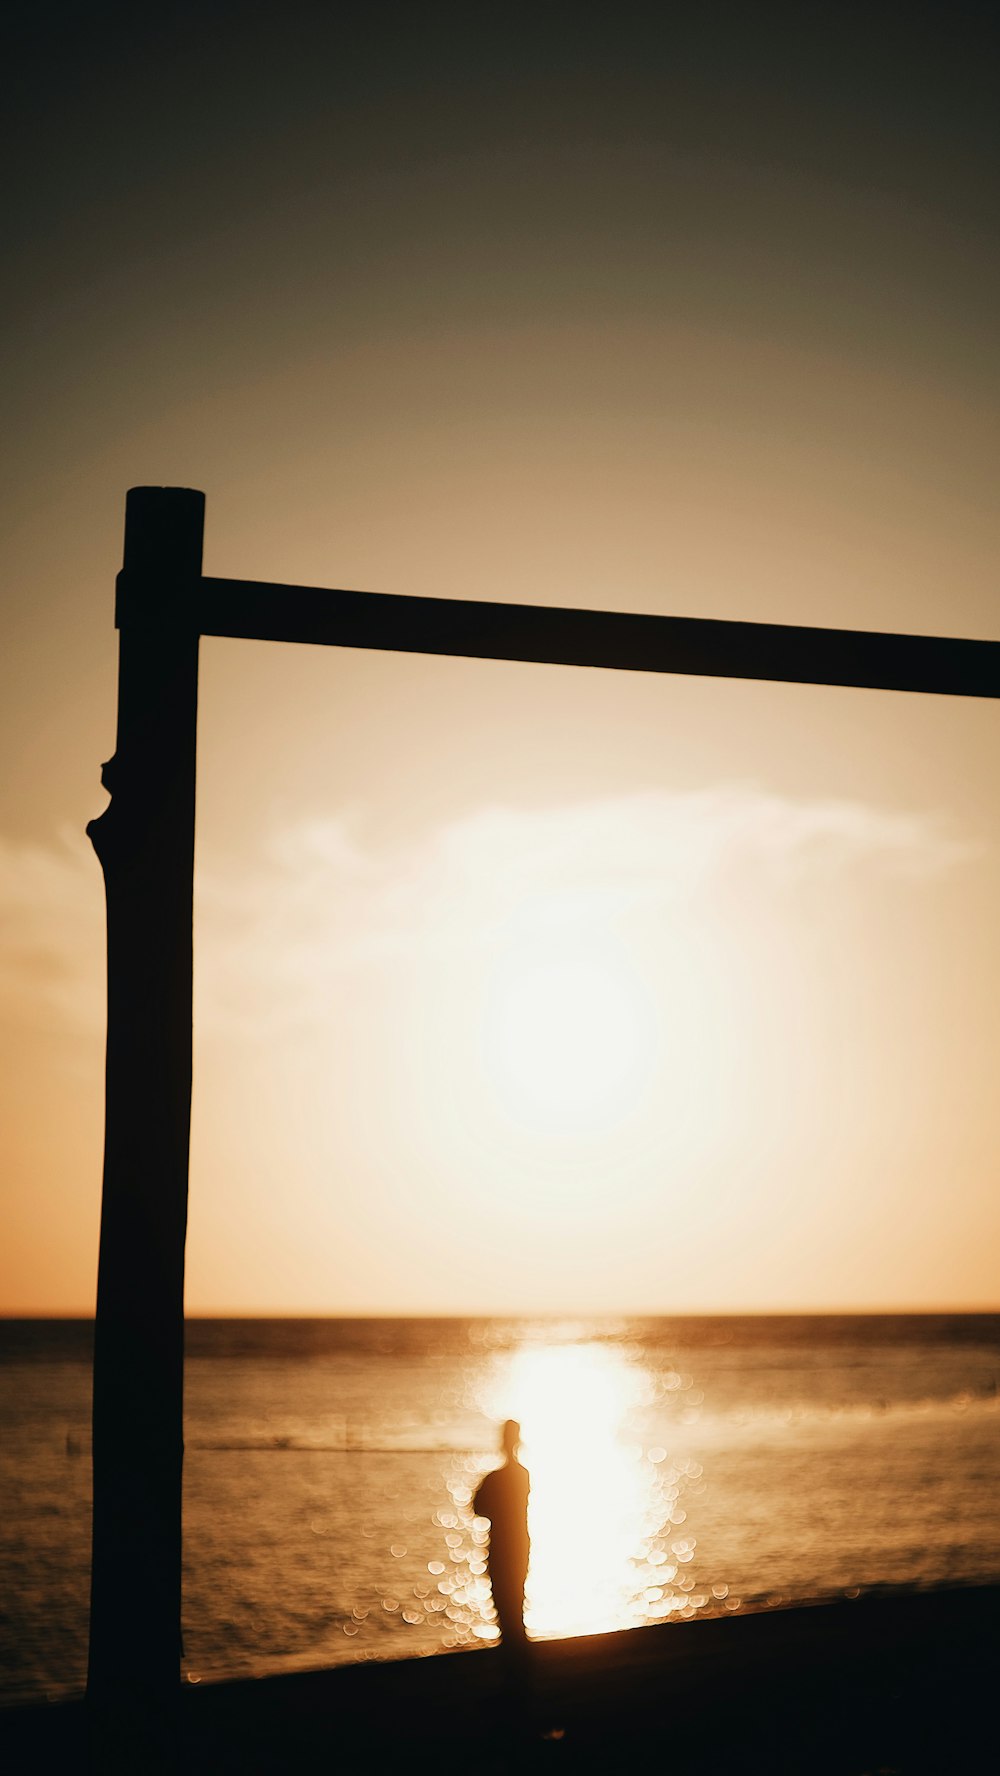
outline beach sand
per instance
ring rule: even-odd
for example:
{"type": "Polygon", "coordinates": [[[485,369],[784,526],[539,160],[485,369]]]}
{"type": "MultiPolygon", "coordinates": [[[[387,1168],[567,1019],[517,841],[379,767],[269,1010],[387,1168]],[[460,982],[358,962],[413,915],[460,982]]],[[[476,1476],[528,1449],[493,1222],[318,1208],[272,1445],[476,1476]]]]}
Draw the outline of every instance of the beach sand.
{"type": "MultiPolygon", "coordinates": [[[[945,1776],[997,1767],[995,1719],[1000,1629],[1000,1587],[941,1591],[867,1593],[859,1598],[533,1645],[531,1694],[511,1698],[500,1648],[189,1687],[180,1692],[181,1768],[198,1776],[242,1772],[308,1772],[346,1764],[370,1770],[501,1772],[523,1770],[698,1773],[763,1772],[805,1776],[945,1776]]],[[[82,1703],[10,1711],[0,1717],[0,1757],[7,1772],[84,1768],[85,1717],[82,1703]]]]}

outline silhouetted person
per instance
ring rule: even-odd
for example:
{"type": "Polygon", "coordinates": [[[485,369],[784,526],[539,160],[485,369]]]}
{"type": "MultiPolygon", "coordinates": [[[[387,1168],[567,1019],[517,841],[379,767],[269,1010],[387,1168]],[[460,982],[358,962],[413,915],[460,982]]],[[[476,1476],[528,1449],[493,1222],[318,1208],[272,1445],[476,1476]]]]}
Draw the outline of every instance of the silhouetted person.
{"type": "Polygon", "coordinates": [[[488,1519],[491,1527],[487,1560],[492,1591],[502,1642],[509,1651],[520,1652],[526,1647],[523,1615],[525,1585],[529,1556],[527,1513],[530,1483],[528,1472],[518,1459],[520,1425],[509,1419],[503,1426],[502,1445],[505,1457],[504,1465],[486,1474],[475,1495],[473,1509],[477,1515],[488,1519]]]}

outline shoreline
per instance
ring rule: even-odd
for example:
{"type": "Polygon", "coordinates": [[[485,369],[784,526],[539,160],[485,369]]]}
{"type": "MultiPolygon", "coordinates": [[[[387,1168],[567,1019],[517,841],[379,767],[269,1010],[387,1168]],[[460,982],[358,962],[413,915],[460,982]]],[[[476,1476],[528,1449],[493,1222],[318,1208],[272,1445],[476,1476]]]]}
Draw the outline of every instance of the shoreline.
{"type": "MultiPolygon", "coordinates": [[[[531,1643],[531,1696],[511,1704],[501,1649],[468,1651],[178,1687],[182,1769],[194,1776],[309,1771],[348,1753],[388,1761],[426,1752],[426,1768],[440,1754],[464,1773],[548,1768],[609,1772],[630,1767],[706,1774],[757,1770],[799,1776],[954,1776],[977,1768],[996,1738],[993,1697],[1000,1654],[1000,1585],[975,1585],[961,1588],[867,1592],[856,1598],[640,1627],[615,1633],[531,1643]]],[[[80,1700],[0,1711],[0,1753],[9,1772],[85,1765],[86,1710],[80,1700]]]]}

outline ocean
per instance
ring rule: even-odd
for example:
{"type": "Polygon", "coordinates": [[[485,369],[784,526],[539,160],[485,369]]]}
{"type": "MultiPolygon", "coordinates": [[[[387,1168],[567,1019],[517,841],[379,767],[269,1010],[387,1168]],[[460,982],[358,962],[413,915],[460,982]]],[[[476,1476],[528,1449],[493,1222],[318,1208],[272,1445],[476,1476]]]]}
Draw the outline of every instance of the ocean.
{"type": "MultiPolygon", "coordinates": [[[[570,1635],[859,1593],[874,1587],[923,1587],[1000,1579],[1000,1315],[887,1315],[588,1320],[191,1320],[187,1326],[183,1673],[188,1682],[483,1646],[496,1637],[485,1564],[485,1529],[469,1505],[479,1477],[498,1460],[499,1423],[517,1417],[532,1485],[526,1626],[534,1637],[570,1635]]],[[[91,1324],[81,1321],[0,1321],[0,1701],[6,1704],[78,1694],[85,1680],[89,1569],[91,1324]]]]}

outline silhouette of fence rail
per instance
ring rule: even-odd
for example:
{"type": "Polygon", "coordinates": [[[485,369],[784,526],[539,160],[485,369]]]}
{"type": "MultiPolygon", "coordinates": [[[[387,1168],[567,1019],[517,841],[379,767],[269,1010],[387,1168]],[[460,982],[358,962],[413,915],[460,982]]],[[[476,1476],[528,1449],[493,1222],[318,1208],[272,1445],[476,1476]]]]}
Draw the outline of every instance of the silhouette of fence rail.
{"type": "Polygon", "coordinates": [[[179,1683],[183,1426],[183,1299],[192,1059],[192,921],[198,644],[207,635],[625,670],[784,681],[990,698],[1000,697],[1000,642],[869,633],[366,593],[220,579],[201,575],[205,495],[185,488],[134,488],[127,495],[124,556],[115,605],[120,647],[116,752],[101,774],[111,805],[88,828],[106,876],[108,942],[108,1011],[105,1150],[94,1362],[93,1453],[94,1477],[93,1559],[88,1706],[98,1768],[153,1772],[174,1767],[179,1683]]]}
{"type": "Polygon", "coordinates": [[[607,669],[762,680],[983,697],[1000,696],[1000,642],[879,633],[384,594],[205,578],[201,582],[197,604],[200,633],[207,635],[607,669]]]}

